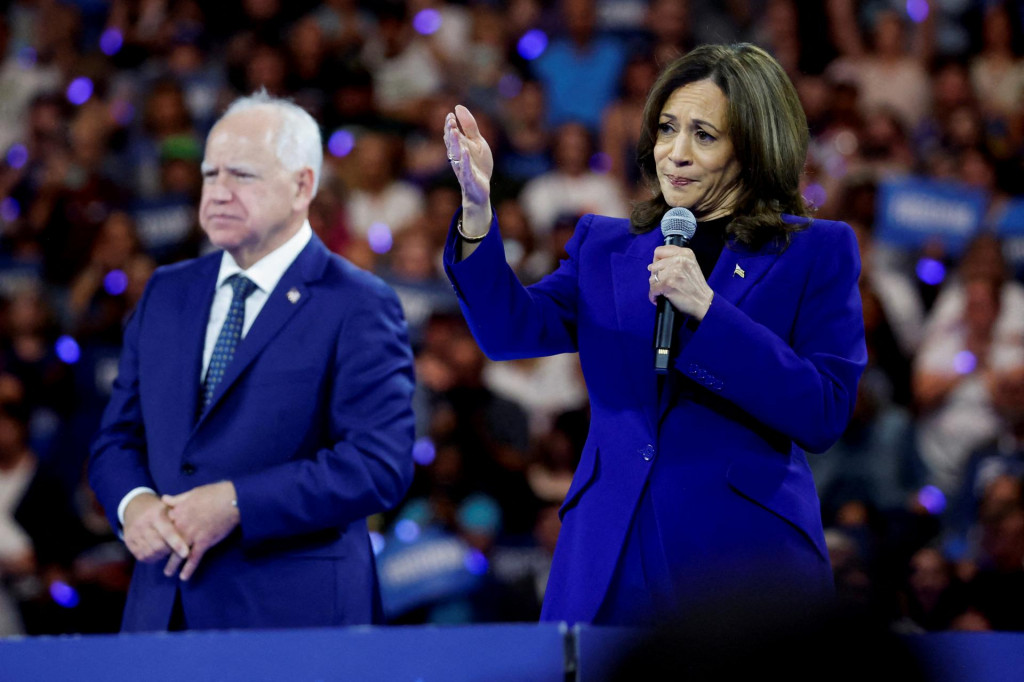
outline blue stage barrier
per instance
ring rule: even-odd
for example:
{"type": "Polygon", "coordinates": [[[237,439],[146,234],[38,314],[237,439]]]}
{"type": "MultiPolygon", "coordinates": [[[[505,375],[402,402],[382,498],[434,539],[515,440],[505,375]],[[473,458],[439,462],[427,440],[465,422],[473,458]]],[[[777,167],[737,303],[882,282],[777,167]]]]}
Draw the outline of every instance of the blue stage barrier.
{"type": "Polygon", "coordinates": [[[908,641],[922,663],[930,682],[1019,682],[1024,679],[1024,634],[1015,633],[963,632],[946,632],[927,635],[908,637],[908,641]]]}
{"type": "MultiPolygon", "coordinates": [[[[1024,678],[1024,633],[968,632],[945,632],[936,634],[891,636],[892,640],[904,644],[927,682],[1021,682],[1024,678]]],[[[640,658],[667,654],[670,660],[673,652],[665,650],[665,639],[652,648],[645,634],[640,631],[623,628],[576,626],[574,631],[576,682],[608,682],[614,679],[632,679],[628,669],[616,673],[617,667],[631,651],[640,658]]],[[[854,646],[844,650],[841,644],[836,648],[849,656],[864,657],[870,667],[874,666],[878,673],[876,679],[886,679],[886,669],[893,664],[879,650],[859,650],[854,646]]],[[[803,655],[797,643],[788,652],[794,656],[803,655]]],[[[829,679],[829,670],[822,668],[820,679],[829,679]]],[[[875,643],[883,640],[870,638],[866,640],[875,643]]],[[[835,665],[844,665],[843,660],[836,660],[835,665]]],[[[684,671],[680,671],[680,679],[685,679],[684,671]]]]}
{"type": "Polygon", "coordinates": [[[566,627],[558,624],[480,625],[469,627],[364,627],[278,631],[242,631],[0,639],[0,682],[53,682],[60,679],[81,682],[183,682],[338,682],[491,682],[564,682],[566,627]]]}
{"type": "MultiPolygon", "coordinates": [[[[511,624],[449,627],[422,626],[272,631],[245,631],[18,638],[0,639],[0,682],[48,682],[62,680],[114,682],[144,680],[148,682],[328,682],[343,681],[370,682],[604,682],[610,679],[623,655],[644,644],[646,633],[632,629],[580,626],[569,629],[563,624],[511,624]]],[[[1024,678],[1024,633],[940,633],[900,638],[920,662],[927,682],[1017,682],[1024,678]]],[[[849,652],[875,658],[881,671],[886,664],[880,651],[849,652]]]]}

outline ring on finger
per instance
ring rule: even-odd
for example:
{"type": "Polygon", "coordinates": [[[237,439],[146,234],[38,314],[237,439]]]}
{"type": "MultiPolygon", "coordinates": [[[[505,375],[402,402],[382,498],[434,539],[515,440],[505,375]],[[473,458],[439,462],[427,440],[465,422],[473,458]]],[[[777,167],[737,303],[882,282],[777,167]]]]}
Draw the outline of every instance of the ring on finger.
{"type": "Polygon", "coordinates": [[[653,274],[653,278],[655,282],[656,283],[660,283],[659,273],[656,270],[653,274]]]}

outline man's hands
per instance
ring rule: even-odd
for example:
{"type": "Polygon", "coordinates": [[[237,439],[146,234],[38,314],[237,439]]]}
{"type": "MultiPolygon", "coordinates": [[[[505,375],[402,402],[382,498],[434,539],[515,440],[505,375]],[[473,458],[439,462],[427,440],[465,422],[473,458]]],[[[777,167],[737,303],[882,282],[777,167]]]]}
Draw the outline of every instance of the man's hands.
{"type": "MultiPolygon", "coordinates": [[[[175,496],[164,495],[160,500],[169,507],[168,516],[188,541],[191,549],[180,572],[180,579],[188,580],[195,571],[206,551],[224,539],[240,523],[240,513],[235,503],[237,499],[234,485],[229,480],[217,483],[201,486],[175,496]]],[[[164,571],[167,576],[174,575],[182,561],[183,557],[173,556],[164,571]]]]}
{"type": "Polygon", "coordinates": [[[183,580],[188,580],[194,573],[206,551],[227,536],[240,523],[240,513],[235,505],[236,495],[234,485],[228,481],[195,488],[179,495],[158,497],[150,493],[142,493],[130,501],[124,511],[124,537],[126,545],[136,559],[145,563],[153,563],[169,557],[164,573],[168,576],[178,575],[183,580]]]}

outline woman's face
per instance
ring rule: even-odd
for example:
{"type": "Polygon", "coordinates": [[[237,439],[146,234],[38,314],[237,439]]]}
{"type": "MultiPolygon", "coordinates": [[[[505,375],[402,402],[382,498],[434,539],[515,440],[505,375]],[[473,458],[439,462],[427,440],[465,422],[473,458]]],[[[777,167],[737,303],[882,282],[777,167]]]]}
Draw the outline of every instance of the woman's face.
{"type": "Polygon", "coordinates": [[[666,203],[671,206],[690,208],[698,218],[705,220],[725,216],[732,212],[740,190],[739,179],[740,168],[731,139],[727,132],[727,99],[719,87],[709,80],[701,80],[683,86],[674,91],[665,102],[659,117],[654,157],[659,184],[666,203]]]}

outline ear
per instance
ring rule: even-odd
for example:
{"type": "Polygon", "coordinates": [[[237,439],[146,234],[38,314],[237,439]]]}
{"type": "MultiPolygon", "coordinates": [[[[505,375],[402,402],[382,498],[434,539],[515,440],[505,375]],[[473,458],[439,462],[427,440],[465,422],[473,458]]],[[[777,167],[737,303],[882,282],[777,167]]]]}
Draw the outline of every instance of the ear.
{"type": "Polygon", "coordinates": [[[303,210],[309,206],[314,196],[314,187],[313,183],[314,179],[313,170],[307,167],[295,172],[296,188],[294,200],[296,208],[303,210]]]}

